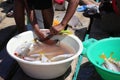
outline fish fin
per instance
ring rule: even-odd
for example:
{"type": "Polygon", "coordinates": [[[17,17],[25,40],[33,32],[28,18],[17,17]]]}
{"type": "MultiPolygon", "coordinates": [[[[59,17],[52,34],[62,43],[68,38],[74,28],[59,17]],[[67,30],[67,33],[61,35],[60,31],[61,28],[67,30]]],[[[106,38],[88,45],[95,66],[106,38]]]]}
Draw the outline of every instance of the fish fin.
{"type": "Polygon", "coordinates": [[[44,52],[39,52],[39,54],[44,54],[44,52]]]}
{"type": "Polygon", "coordinates": [[[109,60],[110,60],[114,61],[118,59],[112,58],[112,57],[114,53],[115,52],[111,52],[110,55],[109,60]]]}
{"type": "Polygon", "coordinates": [[[106,56],[103,52],[100,56],[100,58],[104,59],[105,61],[106,57],[106,56]]]}
{"type": "Polygon", "coordinates": [[[114,53],[115,52],[111,52],[110,54],[110,58],[112,58],[112,57],[114,53]]]}

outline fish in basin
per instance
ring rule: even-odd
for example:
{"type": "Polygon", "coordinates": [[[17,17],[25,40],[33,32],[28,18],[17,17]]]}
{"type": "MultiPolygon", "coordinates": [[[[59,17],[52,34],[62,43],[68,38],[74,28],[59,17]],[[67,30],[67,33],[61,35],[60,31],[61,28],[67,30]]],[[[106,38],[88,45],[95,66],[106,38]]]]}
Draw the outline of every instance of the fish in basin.
{"type": "Polygon", "coordinates": [[[112,58],[112,56],[114,53],[113,52],[111,53],[109,58],[108,59],[104,53],[103,52],[100,56],[100,59],[101,57],[104,61],[102,65],[102,67],[106,68],[107,69],[111,70],[115,72],[120,72],[120,61],[116,61],[116,60],[112,58]]]}
{"type": "Polygon", "coordinates": [[[70,47],[64,43],[62,42],[60,42],[58,46],[58,44],[53,45],[49,45],[42,43],[38,40],[34,39],[36,40],[32,40],[28,42],[28,41],[23,43],[17,47],[15,51],[15,55],[20,58],[28,61],[33,61],[31,62],[35,61],[42,62],[42,63],[49,62],[53,62],[63,60],[73,56],[75,54],[75,50],[71,47],[70,47]]]}

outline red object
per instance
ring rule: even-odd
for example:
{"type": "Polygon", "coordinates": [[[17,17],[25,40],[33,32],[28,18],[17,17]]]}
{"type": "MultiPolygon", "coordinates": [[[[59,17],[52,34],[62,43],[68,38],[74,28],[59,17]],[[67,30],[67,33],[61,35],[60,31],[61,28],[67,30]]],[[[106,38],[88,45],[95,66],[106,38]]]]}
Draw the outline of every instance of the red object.
{"type": "Polygon", "coordinates": [[[64,0],[54,0],[55,2],[56,3],[62,5],[64,2],[64,0]]]}
{"type": "Polygon", "coordinates": [[[112,5],[114,10],[117,15],[120,15],[119,9],[118,9],[117,5],[116,0],[112,0],[112,5]]]}

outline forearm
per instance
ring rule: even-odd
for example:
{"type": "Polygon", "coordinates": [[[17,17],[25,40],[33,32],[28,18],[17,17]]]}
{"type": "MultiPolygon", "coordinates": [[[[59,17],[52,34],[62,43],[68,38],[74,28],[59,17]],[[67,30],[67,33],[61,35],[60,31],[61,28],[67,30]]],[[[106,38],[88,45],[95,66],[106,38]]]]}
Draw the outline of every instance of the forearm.
{"type": "Polygon", "coordinates": [[[44,37],[44,35],[40,32],[40,28],[37,22],[36,15],[35,16],[35,11],[34,10],[30,10],[29,14],[28,17],[29,15],[29,20],[32,26],[34,31],[39,38],[43,39],[44,37]]]}
{"type": "Polygon", "coordinates": [[[93,0],[82,0],[83,3],[88,5],[93,4],[99,5],[97,4],[99,3],[93,0]]]}
{"type": "Polygon", "coordinates": [[[37,36],[42,39],[43,37],[44,39],[44,36],[40,31],[39,25],[38,25],[35,13],[35,10],[29,8],[26,0],[25,1],[25,3],[27,14],[28,19],[33,28],[34,31],[37,36]]]}
{"type": "Polygon", "coordinates": [[[87,4],[92,4],[94,3],[89,0],[82,0],[83,3],[89,5],[87,4]]]}
{"type": "Polygon", "coordinates": [[[74,14],[79,3],[79,0],[66,0],[69,2],[68,7],[66,11],[66,13],[62,21],[61,22],[62,26],[64,26],[65,27],[68,23],[71,18],[74,14]]]}

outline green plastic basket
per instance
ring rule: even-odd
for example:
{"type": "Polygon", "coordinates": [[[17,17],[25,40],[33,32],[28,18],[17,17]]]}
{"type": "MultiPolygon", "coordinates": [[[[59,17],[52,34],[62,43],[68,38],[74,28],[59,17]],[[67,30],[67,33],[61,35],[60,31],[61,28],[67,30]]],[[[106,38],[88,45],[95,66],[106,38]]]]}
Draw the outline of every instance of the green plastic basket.
{"type": "MultiPolygon", "coordinates": [[[[83,56],[81,54],[78,58],[78,62],[77,63],[75,72],[73,76],[73,79],[71,80],[77,80],[77,78],[80,68],[80,66],[82,62],[83,56]]],[[[85,40],[88,40],[89,35],[87,34],[86,33],[85,40]]]]}
{"type": "Polygon", "coordinates": [[[114,59],[120,60],[120,39],[119,37],[115,37],[113,38],[109,38],[103,39],[98,41],[93,39],[92,41],[91,39],[89,43],[89,40],[85,41],[84,44],[86,45],[84,45],[86,52],[84,50],[85,54],[85,55],[88,59],[95,67],[96,70],[104,80],[120,80],[120,72],[114,72],[111,70],[105,68],[100,65],[104,62],[104,60],[100,58],[100,56],[103,52],[107,57],[110,57],[111,52],[112,52],[114,53],[112,57],[114,59]],[[88,47],[87,45],[88,43],[88,47]]]}

